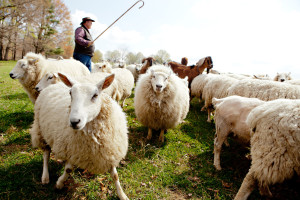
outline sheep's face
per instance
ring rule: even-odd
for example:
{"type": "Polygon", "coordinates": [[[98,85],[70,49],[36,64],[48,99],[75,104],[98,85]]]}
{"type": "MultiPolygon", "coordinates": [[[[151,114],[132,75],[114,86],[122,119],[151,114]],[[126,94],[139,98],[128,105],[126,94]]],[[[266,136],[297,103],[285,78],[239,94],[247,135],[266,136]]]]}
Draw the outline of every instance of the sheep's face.
{"type": "Polygon", "coordinates": [[[72,89],[70,89],[71,101],[70,114],[69,118],[70,122],[70,126],[74,129],[82,130],[88,122],[92,121],[99,114],[101,107],[101,102],[100,93],[111,84],[114,79],[114,74],[107,77],[95,85],[93,84],[83,84],[76,81],[65,75],[58,73],[59,76],[64,84],[65,84],[72,89]]]}
{"type": "Polygon", "coordinates": [[[16,65],[11,71],[9,74],[12,79],[21,79],[25,75],[28,68],[28,64],[27,60],[23,59],[22,59],[18,61],[17,61],[16,65]]]}
{"type": "Polygon", "coordinates": [[[35,86],[36,91],[40,92],[41,91],[47,87],[52,84],[55,84],[58,80],[58,75],[55,73],[49,72],[47,73],[46,73],[40,81],[36,86],[36,88],[35,86]]]}
{"type": "Polygon", "coordinates": [[[284,82],[287,80],[291,80],[291,78],[290,73],[277,73],[276,78],[275,76],[275,81],[284,82]]]}
{"type": "Polygon", "coordinates": [[[168,83],[170,74],[166,74],[161,72],[154,72],[152,69],[151,71],[151,82],[153,90],[157,93],[161,93],[164,90],[168,83]]]}

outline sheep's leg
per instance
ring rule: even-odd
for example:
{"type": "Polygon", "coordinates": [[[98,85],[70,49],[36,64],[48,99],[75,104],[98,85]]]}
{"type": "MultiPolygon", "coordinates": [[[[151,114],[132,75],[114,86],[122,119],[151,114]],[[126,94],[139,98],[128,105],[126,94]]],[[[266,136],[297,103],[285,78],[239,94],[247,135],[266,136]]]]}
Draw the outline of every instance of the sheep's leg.
{"type": "Polygon", "coordinates": [[[226,125],[221,127],[223,128],[222,129],[216,124],[216,130],[214,144],[214,165],[217,170],[221,170],[220,161],[220,155],[223,143],[225,142],[225,143],[227,142],[227,138],[230,132],[231,131],[227,130],[226,125]]]}
{"type": "Polygon", "coordinates": [[[207,108],[208,118],[207,117],[207,122],[211,122],[211,117],[210,119],[211,115],[211,111],[210,108],[207,108]]]}
{"type": "Polygon", "coordinates": [[[121,200],[129,200],[129,199],[123,191],[123,190],[120,184],[118,174],[116,168],[117,167],[113,167],[111,171],[111,175],[115,184],[116,190],[117,190],[117,194],[120,199],[121,200]]]}
{"type": "Polygon", "coordinates": [[[250,169],[243,181],[243,182],[239,190],[234,199],[235,200],[247,200],[248,197],[254,189],[255,187],[255,180],[251,171],[251,167],[250,169]]]}
{"type": "Polygon", "coordinates": [[[45,151],[44,149],[43,158],[43,165],[42,180],[42,184],[48,184],[49,182],[49,173],[48,166],[50,155],[51,149],[48,147],[46,147],[45,151]]]}
{"type": "Polygon", "coordinates": [[[164,141],[164,129],[161,129],[159,139],[159,141],[163,143],[164,141]]]}
{"type": "Polygon", "coordinates": [[[65,167],[63,175],[61,175],[58,179],[56,183],[56,188],[58,189],[62,189],[64,185],[64,181],[66,181],[69,176],[69,175],[72,171],[73,170],[73,166],[69,163],[67,162],[65,165],[65,167]]]}
{"type": "Polygon", "coordinates": [[[150,128],[148,128],[148,131],[147,140],[150,140],[152,137],[152,129],[150,128]]]}
{"type": "Polygon", "coordinates": [[[126,98],[122,100],[121,108],[122,107],[123,108],[124,107],[126,98]]]}

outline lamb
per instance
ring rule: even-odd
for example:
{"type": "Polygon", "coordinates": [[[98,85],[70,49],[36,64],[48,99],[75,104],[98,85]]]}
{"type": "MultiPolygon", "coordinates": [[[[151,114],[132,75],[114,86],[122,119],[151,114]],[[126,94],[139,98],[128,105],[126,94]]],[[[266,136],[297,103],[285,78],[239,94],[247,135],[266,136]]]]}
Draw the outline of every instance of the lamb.
{"type": "Polygon", "coordinates": [[[114,79],[114,75],[108,76],[96,84],[82,84],[69,77],[59,73],[60,78],[66,86],[62,86],[62,84],[54,84],[44,89],[38,97],[35,105],[34,122],[30,131],[32,143],[33,147],[38,147],[44,150],[43,158],[44,160],[43,164],[42,183],[45,184],[49,183],[48,163],[50,155],[50,151],[52,150],[56,158],[66,161],[65,167],[63,175],[59,177],[56,183],[56,188],[60,189],[64,186],[64,182],[68,177],[73,168],[73,165],[87,170],[92,173],[103,173],[110,171],[112,177],[116,187],[118,196],[121,200],[128,199],[121,187],[116,169],[120,161],[126,156],[128,148],[128,133],[126,117],[124,113],[118,104],[102,91],[110,85],[114,79]],[[59,118],[56,117],[59,112],[59,118]]]}
{"type": "Polygon", "coordinates": [[[273,80],[276,81],[280,82],[284,82],[288,80],[291,80],[292,79],[291,74],[291,72],[287,73],[277,73],[273,80]]]}
{"type": "MultiPolygon", "coordinates": [[[[46,73],[39,83],[36,85],[35,89],[39,92],[40,92],[47,87],[52,84],[56,84],[61,82],[61,80],[58,76],[58,73],[56,72],[49,72],[47,73],[46,73]]],[[[76,77],[74,77],[72,78],[81,83],[94,83],[94,84],[98,83],[99,80],[104,78],[109,75],[111,75],[109,73],[99,72],[95,73],[92,73],[86,76],[76,77]]],[[[110,86],[103,91],[103,93],[105,93],[115,100],[121,98],[118,88],[118,84],[117,81],[113,81],[110,86]]]]}
{"type": "Polygon", "coordinates": [[[135,92],[134,102],[135,112],[138,120],[144,125],[148,127],[148,134],[147,139],[150,140],[152,136],[152,129],[156,130],[160,129],[159,141],[164,143],[164,130],[168,129],[173,128],[184,120],[189,110],[189,90],[184,81],[174,74],[174,73],[169,67],[162,65],[155,65],[148,69],[147,73],[140,75],[136,85],[135,92]]]}
{"type": "Polygon", "coordinates": [[[217,170],[221,170],[220,161],[220,154],[222,147],[223,142],[228,145],[227,138],[231,132],[241,143],[245,144],[249,144],[250,140],[250,129],[246,122],[247,117],[252,109],[266,102],[262,101],[256,98],[249,98],[237,96],[230,96],[221,99],[213,98],[212,102],[215,108],[215,115],[214,117],[216,133],[215,132],[214,149],[214,165],[217,170]]]}
{"type": "Polygon", "coordinates": [[[40,54],[37,54],[30,52],[25,55],[23,59],[18,60],[16,65],[9,74],[12,79],[18,79],[21,84],[27,93],[29,97],[33,104],[34,104],[37,97],[39,93],[35,89],[35,87],[42,78],[47,72],[55,72],[57,71],[69,74],[70,76],[86,75],[90,74],[90,73],[86,66],[80,62],[76,60],[72,59],[56,60],[49,60],[45,59],[45,57],[40,54]]]}
{"type": "Polygon", "coordinates": [[[298,86],[286,83],[282,83],[275,81],[262,80],[250,79],[241,80],[232,85],[228,90],[228,96],[233,95],[237,95],[252,98],[257,98],[262,100],[267,101],[273,100],[281,98],[288,99],[300,99],[300,87],[298,86]]]}
{"type": "Polygon", "coordinates": [[[256,107],[250,112],[246,121],[251,131],[251,147],[250,152],[252,159],[251,166],[235,198],[237,200],[247,199],[257,184],[258,184],[261,194],[271,196],[271,193],[268,186],[276,183],[280,183],[287,179],[291,179],[294,174],[300,175],[300,134],[299,130],[300,124],[300,100],[279,99],[268,102],[256,107]]]}

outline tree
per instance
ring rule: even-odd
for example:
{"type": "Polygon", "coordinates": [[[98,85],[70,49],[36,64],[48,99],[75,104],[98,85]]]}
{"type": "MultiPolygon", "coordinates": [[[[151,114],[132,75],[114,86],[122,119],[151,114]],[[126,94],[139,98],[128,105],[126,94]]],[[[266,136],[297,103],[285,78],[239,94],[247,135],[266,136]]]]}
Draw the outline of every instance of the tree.
{"type": "Polygon", "coordinates": [[[115,50],[113,51],[107,51],[105,55],[105,59],[110,61],[113,62],[118,62],[121,58],[121,52],[120,54],[119,50],[115,50]]]}
{"type": "Polygon", "coordinates": [[[144,55],[140,52],[136,54],[135,54],[131,52],[129,52],[128,54],[127,52],[126,59],[126,63],[128,64],[141,63],[141,61],[144,57],[144,55]]]}
{"type": "Polygon", "coordinates": [[[162,64],[166,62],[169,62],[171,60],[170,57],[169,53],[167,51],[163,50],[159,50],[153,57],[156,61],[157,62],[162,64]]]}
{"type": "Polygon", "coordinates": [[[97,63],[97,62],[101,62],[103,59],[103,55],[100,50],[96,50],[94,53],[94,56],[92,58],[92,62],[97,63]]]}

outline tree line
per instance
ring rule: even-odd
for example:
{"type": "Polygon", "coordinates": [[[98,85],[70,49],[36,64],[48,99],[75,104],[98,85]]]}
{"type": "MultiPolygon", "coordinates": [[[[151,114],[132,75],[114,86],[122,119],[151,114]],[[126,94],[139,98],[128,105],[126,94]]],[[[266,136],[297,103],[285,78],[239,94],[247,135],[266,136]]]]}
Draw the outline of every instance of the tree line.
{"type": "MultiPolygon", "coordinates": [[[[68,58],[72,57],[74,46],[74,32],[70,12],[62,0],[0,0],[0,60],[17,60],[22,58],[28,52],[40,53],[48,57],[56,57],[59,55],[68,58]]],[[[127,64],[140,63],[145,56],[140,52],[137,53],[129,52],[127,48],[122,48],[112,51],[108,51],[103,54],[100,50],[96,50],[92,62],[100,62],[103,60],[107,60],[114,62],[125,61],[127,64]]],[[[155,59],[157,63],[162,63],[170,61],[170,55],[164,50],[160,50],[155,54],[149,55],[155,59]]]]}
{"type": "Polygon", "coordinates": [[[47,57],[54,55],[63,55],[64,57],[68,57],[72,56],[73,48],[73,26],[71,20],[70,13],[64,3],[60,0],[0,0],[0,60],[15,60],[23,57],[26,53],[30,51],[43,54],[47,57]]]}

